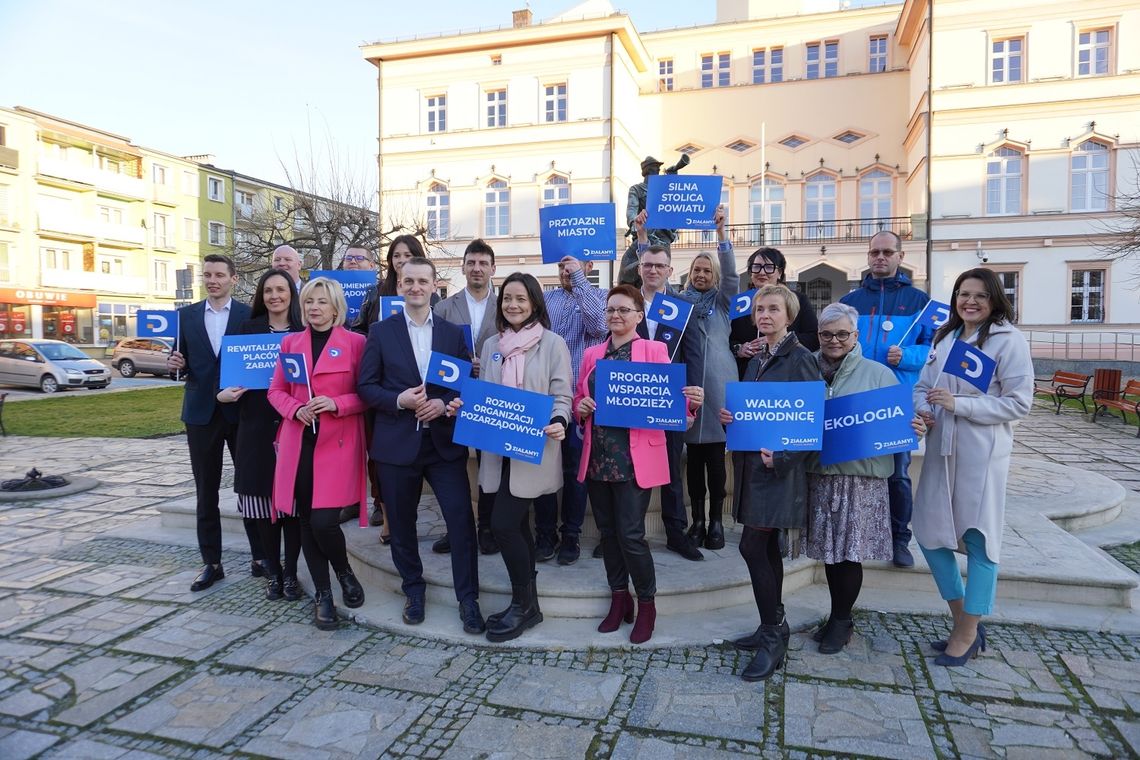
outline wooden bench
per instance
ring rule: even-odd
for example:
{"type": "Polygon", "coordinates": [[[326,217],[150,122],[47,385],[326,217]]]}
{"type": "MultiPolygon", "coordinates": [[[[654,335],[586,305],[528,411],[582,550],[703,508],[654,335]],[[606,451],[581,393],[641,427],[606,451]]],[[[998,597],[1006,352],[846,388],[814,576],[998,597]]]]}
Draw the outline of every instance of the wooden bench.
{"type": "Polygon", "coordinates": [[[1127,425],[1127,412],[1137,415],[1137,437],[1140,438],[1140,380],[1129,380],[1122,390],[1116,391],[1096,391],[1093,395],[1094,408],[1093,421],[1095,421],[1098,414],[1113,409],[1120,411],[1122,419],[1127,425]]]}
{"type": "Polygon", "coordinates": [[[1034,385],[1034,395],[1045,395],[1050,397],[1055,405],[1055,414],[1059,415],[1060,408],[1066,399],[1075,399],[1080,401],[1084,413],[1088,413],[1086,402],[1088,384],[1092,376],[1083,374],[1058,370],[1054,372],[1051,378],[1035,378],[1034,385]]]}

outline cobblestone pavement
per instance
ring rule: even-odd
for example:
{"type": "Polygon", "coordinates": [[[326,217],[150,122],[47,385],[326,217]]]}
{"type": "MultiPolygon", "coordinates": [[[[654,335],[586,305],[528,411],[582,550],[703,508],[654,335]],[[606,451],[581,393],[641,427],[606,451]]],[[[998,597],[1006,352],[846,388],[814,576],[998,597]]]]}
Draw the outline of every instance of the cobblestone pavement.
{"type": "MultiPolygon", "coordinates": [[[[97,489],[57,500],[0,506],[0,758],[414,757],[419,758],[691,758],[717,760],[743,755],[768,757],[1015,758],[1135,757],[1140,755],[1140,639],[1109,632],[1062,631],[1045,627],[994,624],[988,628],[989,650],[965,669],[934,667],[927,641],[946,635],[943,617],[858,612],[856,637],[841,655],[820,656],[806,634],[793,634],[789,664],[766,684],[745,684],[738,677],[749,656],[724,647],[605,650],[502,650],[453,645],[347,623],[335,632],[319,632],[309,624],[310,604],[265,601],[260,583],[243,572],[249,556],[226,550],[227,580],[198,595],[187,591],[199,561],[196,550],[114,536],[114,529],[154,515],[154,504],[192,492],[183,438],[146,441],[0,439],[4,478],[39,462],[47,472],[71,471],[100,479],[97,489]]],[[[1075,414],[1056,418],[1040,409],[1018,431],[1018,452],[1088,466],[1140,488],[1140,448],[1122,425],[1092,427],[1075,414]]]]}

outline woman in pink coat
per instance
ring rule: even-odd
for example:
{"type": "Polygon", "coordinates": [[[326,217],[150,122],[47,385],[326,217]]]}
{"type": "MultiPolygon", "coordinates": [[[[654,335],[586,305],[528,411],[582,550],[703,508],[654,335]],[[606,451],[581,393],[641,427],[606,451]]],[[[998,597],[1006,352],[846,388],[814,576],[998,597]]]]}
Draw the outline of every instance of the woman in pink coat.
{"type": "MultiPolygon", "coordinates": [[[[599,632],[616,632],[622,621],[633,622],[634,606],[628,587],[631,577],[638,597],[636,622],[630,636],[631,643],[643,643],[651,637],[655,621],[655,568],[645,534],[645,517],[653,488],[668,483],[670,478],[664,430],[609,427],[592,424],[596,393],[594,368],[599,360],[670,363],[666,344],[637,337],[636,328],[644,318],[645,306],[641,291],[625,283],[610,290],[605,311],[610,332],[607,342],[585,349],[574,404],[579,420],[586,426],[578,480],[586,482],[594,516],[600,532],[603,556],[612,596],[610,611],[598,627],[599,632]]],[[[689,385],[682,390],[686,398],[686,421],[690,426],[703,399],[703,389],[689,385]]]]}
{"type": "Polygon", "coordinates": [[[343,328],[348,307],[339,283],[323,277],[309,281],[300,292],[302,319],[307,329],[284,337],[280,353],[303,354],[308,382],[288,382],[279,361],[267,396],[283,419],[277,434],[277,456],[272,499],[275,510],[300,517],[302,548],[315,588],[314,624],[320,629],[335,629],[337,621],[331,593],[330,563],[339,579],[345,606],[353,608],[363,605],[364,593],[348,562],[344,537],[339,525],[339,509],[359,503],[362,528],[367,524],[366,453],[363,422],[364,405],[355,390],[366,338],[343,328]]]}

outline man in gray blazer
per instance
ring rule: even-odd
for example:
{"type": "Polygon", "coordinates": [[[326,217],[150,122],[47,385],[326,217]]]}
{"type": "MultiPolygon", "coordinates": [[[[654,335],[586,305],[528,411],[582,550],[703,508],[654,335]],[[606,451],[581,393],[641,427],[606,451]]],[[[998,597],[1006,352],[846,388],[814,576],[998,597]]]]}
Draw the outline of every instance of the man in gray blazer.
{"type": "MultiPolygon", "coordinates": [[[[495,319],[497,308],[492,280],[496,270],[494,250],[481,239],[474,239],[465,249],[463,259],[463,272],[466,279],[466,287],[457,293],[437,303],[432,310],[438,316],[457,325],[467,325],[471,327],[474,346],[473,368],[477,377],[479,370],[478,359],[484,342],[497,331],[495,319]]],[[[480,488],[478,510],[478,543],[482,554],[494,554],[499,551],[489,524],[494,502],[494,494],[485,494],[480,488]]],[[[433,544],[432,550],[440,554],[450,552],[449,538],[446,534],[433,544]]]]}

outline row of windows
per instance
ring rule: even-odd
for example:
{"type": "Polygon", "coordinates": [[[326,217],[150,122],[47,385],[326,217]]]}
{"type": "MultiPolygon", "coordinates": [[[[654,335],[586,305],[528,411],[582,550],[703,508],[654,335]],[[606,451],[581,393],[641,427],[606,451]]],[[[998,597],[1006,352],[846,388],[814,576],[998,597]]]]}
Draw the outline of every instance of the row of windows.
{"type": "MultiPolygon", "coordinates": [[[[1074,212],[1107,210],[1109,201],[1109,174],[1110,150],[1107,145],[1096,140],[1087,140],[1077,146],[1070,158],[1069,209],[1074,212]]],[[[993,150],[986,159],[985,212],[989,216],[1018,215],[1024,212],[1023,200],[1028,164],[1027,156],[1022,150],[1006,145],[993,150]]]]}
{"type": "MultiPolygon", "coordinates": [[[[540,120],[545,123],[567,122],[568,118],[568,92],[566,82],[548,84],[543,87],[540,120]]],[[[488,128],[507,127],[508,90],[503,88],[484,91],[485,116],[483,125],[488,128]]],[[[448,127],[447,110],[447,95],[439,94],[425,97],[425,121],[426,131],[430,133],[446,132],[448,127]]]]}
{"type": "MultiPolygon", "coordinates": [[[[804,78],[811,79],[837,77],[839,73],[839,40],[808,42],[805,46],[805,63],[804,78]]],[[[751,84],[759,84],[782,82],[785,78],[783,45],[767,48],[758,48],[751,51],[751,84]]],[[[727,87],[732,85],[732,54],[728,52],[704,53],[700,57],[700,88],[727,87]]],[[[867,71],[874,74],[887,70],[887,38],[886,34],[869,37],[867,53],[867,71]]],[[[658,90],[664,92],[673,91],[675,86],[674,74],[675,64],[672,58],[658,59],[658,90]]]]}
{"type": "MultiPolygon", "coordinates": [[[[1081,77],[1107,75],[1111,72],[1113,35],[1111,28],[1082,30],[1077,36],[1075,74],[1081,77]]],[[[990,82],[994,84],[1016,83],[1025,81],[1025,62],[1027,36],[1022,35],[993,39],[990,46],[990,82]]]]}

